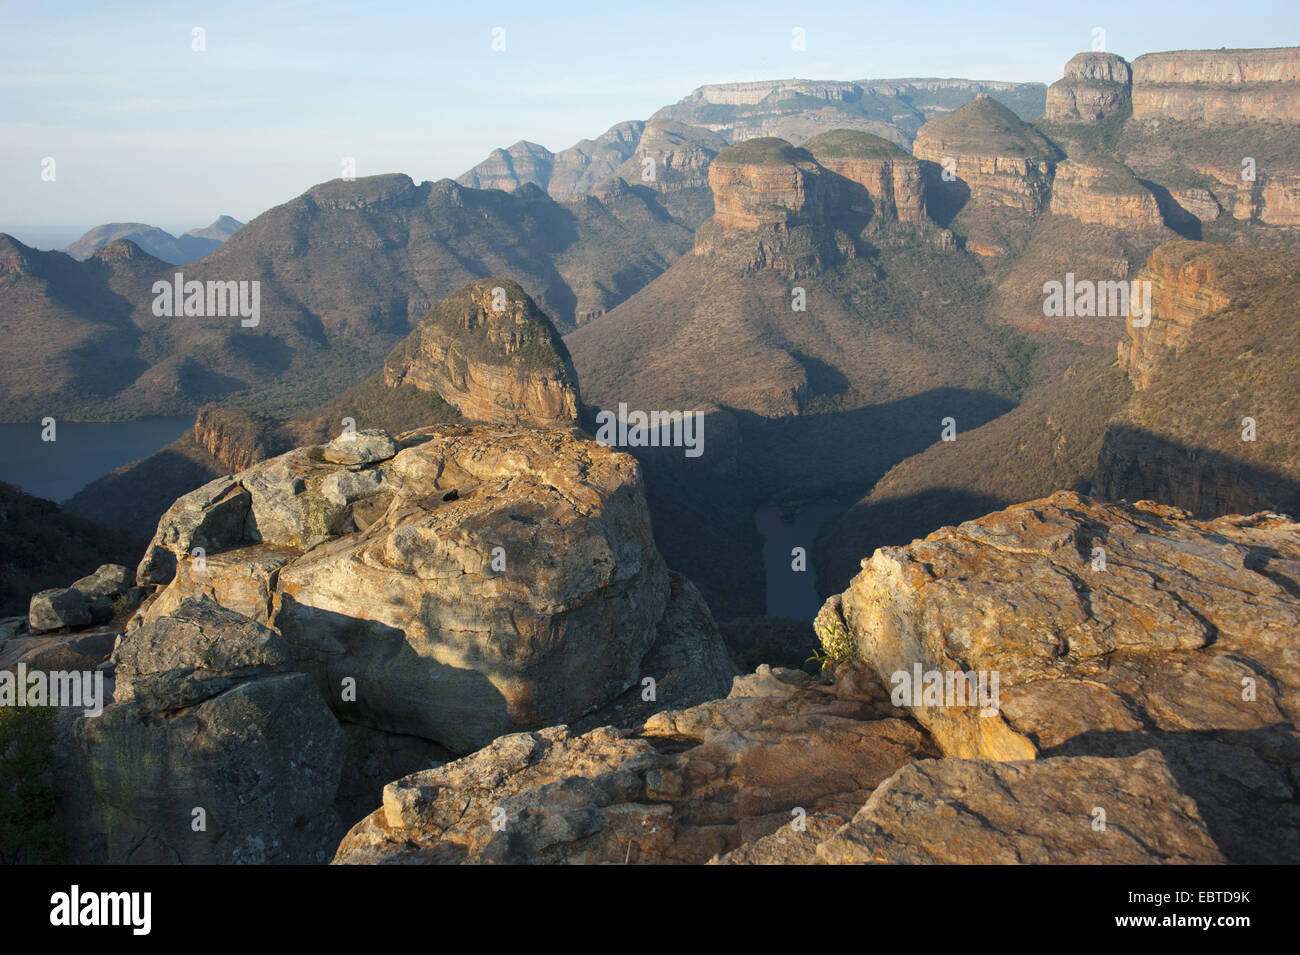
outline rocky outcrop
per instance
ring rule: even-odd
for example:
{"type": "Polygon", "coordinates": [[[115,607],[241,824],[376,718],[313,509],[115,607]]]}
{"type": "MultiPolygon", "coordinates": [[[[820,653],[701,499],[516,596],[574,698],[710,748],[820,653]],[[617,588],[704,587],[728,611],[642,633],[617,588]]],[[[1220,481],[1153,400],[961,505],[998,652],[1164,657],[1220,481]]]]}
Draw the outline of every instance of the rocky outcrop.
{"type": "Polygon", "coordinates": [[[1132,70],[1127,61],[1115,54],[1100,52],[1084,52],[1076,55],[1066,64],[1063,78],[1048,87],[1044,119],[1050,122],[1069,123],[1097,123],[1123,112],[1131,104],[1132,70]]]}
{"type": "Polygon", "coordinates": [[[202,448],[222,467],[231,472],[243,470],[275,453],[285,450],[271,422],[238,408],[214,404],[202,407],[197,414],[194,427],[194,440],[202,448]]]}
{"type": "Polygon", "coordinates": [[[728,698],[659,713],[626,729],[558,726],[499,738],[473,755],[386,785],[380,807],[352,828],[339,847],[334,863],[904,863],[1168,863],[1285,862],[1300,857],[1292,768],[1299,754],[1300,668],[1290,639],[1300,618],[1300,524],[1270,514],[1196,522],[1175,509],[1153,505],[1102,505],[1065,491],[874,555],[846,593],[827,602],[817,622],[829,653],[851,650],[828,682],[765,666],[735,681],[728,698]],[[910,677],[914,666],[930,673],[969,669],[1000,674],[990,708],[899,697],[896,668],[910,677]]]}
{"type": "MultiPolygon", "coordinates": [[[[1056,756],[1129,757],[1151,748],[1161,751],[1180,789],[1192,797],[1218,850],[1231,861],[1278,861],[1300,857],[1300,808],[1294,803],[1291,770],[1300,754],[1300,670],[1292,640],[1300,621],[1300,526],[1287,517],[1266,513],[1195,522],[1183,510],[1155,504],[1103,505],[1067,491],[932,534],[905,547],[878,549],[844,593],[827,602],[817,620],[828,647],[851,647],[910,709],[947,756],[1014,761],[1056,756]],[[975,686],[958,695],[960,674],[970,674],[982,691],[998,685],[972,705],[975,686]]],[[[1154,799],[1166,785],[1146,793],[1154,799]]]]}
{"type": "Polygon", "coordinates": [[[344,735],[307,674],[291,671],[287,644],[280,635],[204,598],[185,601],[171,616],[158,618],[127,635],[114,653],[116,680],[113,703],[97,716],[76,718],[61,739],[55,758],[61,817],[74,863],[147,864],[310,863],[324,861],[342,826],[333,808],[344,757],[344,735]]]}
{"type": "Polygon", "coordinates": [[[1050,210],[1054,215],[1066,215],[1085,223],[1103,225],[1122,230],[1158,229],[1164,225],[1157,199],[1151,191],[1141,185],[1129,170],[1120,163],[1098,158],[1064,160],[1056,169],[1051,193],[1050,210]]]}
{"type": "Polygon", "coordinates": [[[1118,345],[1119,361],[1136,389],[1141,390],[1148,386],[1159,362],[1173,356],[1194,325],[1223,308],[1263,278],[1285,274],[1287,262],[1254,252],[1184,240],[1175,240],[1161,245],[1151,255],[1139,273],[1138,280],[1151,282],[1151,322],[1147,325],[1135,327],[1132,322],[1127,323],[1126,336],[1118,345]]]}
{"type": "Polygon", "coordinates": [[[1019,864],[1212,864],[1225,862],[1193,800],[1181,789],[1158,751],[1150,750],[1129,758],[1065,757],[1020,763],[956,759],[928,760],[909,765],[879,786],[854,818],[817,846],[818,861],[830,864],[870,863],[996,865],[1019,864]]]}
{"type": "Polygon", "coordinates": [[[731,147],[719,154],[709,168],[709,184],[713,192],[715,212],[713,221],[721,228],[755,232],[765,229],[786,230],[793,226],[822,220],[826,217],[828,197],[827,183],[821,168],[809,153],[777,138],[759,138],[731,147]]]}
{"type": "Polygon", "coordinates": [[[1137,120],[1175,120],[1230,125],[1248,121],[1300,123],[1300,47],[1257,49],[1183,51],[1142,55],[1133,61],[1133,117],[1137,120]]]}
{"type": "Polygon", "coordinates": [[[507,736],[461,760],[393,782],[384,789],[382,806],[354,827],[339,847],[334,863],[699,863],[775,832],[799,833],[826,814],[846,818],[878,784],[901,766],[929,752],[917,728],[893,716],[882,689],[860,671],[849,670],[833,687],[818,686],[805,673],[761,667],[753,675],[737,678],[727,698],[658,714],[631,731],[600,727],[580,735],[565,726],[507,736]]]}
{"type": "Polygon", "coordinates": [[[522,424],[540,427],[570,427],[578,423],[579,396],[576,373],[559,333],[520,286],[505,279],[486,279],[467,284],[438,304],[384,362],[385,383],[392,389],[408,384],[425,391],[433,391],[471,420],[500,424],[522,424]]]}
{"type": "Polygon", "coordinates": [[[626,181],[665,193],[689,189],[703,189],[709,187],[708,168],[713,159],[727,147],[727,142],[715,132],[664,119],[647,123],[632,155],[615,173],[626,181]]]}
{"type": "Polygon", "coordinates": [[[556,154],[536,143],[521,141],[506,149],[496,149],[485,159],[455,180],[461,185],[478,189],[498,189],[511,192],[531,182],[558,200],[570,199],[588,193],[611,176],[619,166],[631,156],[647,124],[639,121],[629,121],[617,124],[595,139],[585,139],[556,154]]]}
{"type": "Polygon", "coordinates": [[[108,628],[103,628],[53,634],[18,633],[5,637],[0,625],[0,670],[8,670],[16,674],[21,664],[29,674],[34,671],[93,671],[108,659],[120,634],[108,628]]]}
{"type": "MultiPolygon", "coordinates": [[[[168,584],[139,615],[143,622],[171,612],[189,597],[205,594],[283,633],[298,667],[311,673],[339,718],[383,731],[431,739],[457,752],[468,752],[505,733],[577,718],[664,671],[645,672],[647,653],[685,628],[671,622],[674,607],[695,623],[695,654],[721,652],[721,638],[693,587],[673,589],[652,538],[640,469],[627,455],[560,431],[435,427],[409,433],[398,443],[377,434],[293,451],[186,495],[165,516],[138,573],[142,581],[168,584]],[[371,449],[339,462],[349,444],[371,449]]],[[[724,690],[728,672],[701,689],[711,695],[724,690]]]]}
{"type": "Polygon", "coordinates": [[[821,166],[845,180],[844,186],[833,199],[833,207],[838,213],[847,210],[868,212],[883,221],[921,222],[925,220],[925,179],[920,162],[891,142],[864,132],[849,130],[835,130],[809,139],[803,147],[812,154],[821,166]]]}
{"type": "Polygon", "coordinates": [[[932,119],[918,130],[913,147],[914,157],[937,164],[931,183],[948,193],[962,186],[969,190],[970,198],[1029,213],[1041,212],[1047,205],[1058,152],[1040,133],[991,97],[982,94],[960,108],[932,119]]]}
{"type": "Polygon", "coordinates": [[[132,599],[138,602],[131,573],[125,566],[113,564],[100,565],[95,572],[74,582],[70,587],[47,589],[32,596],[30,603],[28,621],[30,632],[37,634],[67,628],[85,627],[93,623],[105,623],[114,615],[114,601],[132,599]]]}

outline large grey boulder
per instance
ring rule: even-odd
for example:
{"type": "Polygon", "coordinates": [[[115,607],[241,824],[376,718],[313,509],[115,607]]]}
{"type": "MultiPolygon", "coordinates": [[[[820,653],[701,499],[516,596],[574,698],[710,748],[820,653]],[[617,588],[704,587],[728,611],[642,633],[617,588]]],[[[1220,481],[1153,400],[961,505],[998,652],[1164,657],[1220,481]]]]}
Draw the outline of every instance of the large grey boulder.
{"type": "Polygon", "coordinates": [[[80,591],[89,601],[99,598],[115,598],[123,595],[134,586],[134,575],[126,566],[115,564],[100,565],[95,572],[74,582],[70,588],[80,591]]]}
{"type": "MultiPolygon", "coordinates": [[[[339,719],[377,730],[434,741],[459,754],[474,751],[504,733],[578,719],[632,689],[647,675],[659,680],[674,670],[685,680],[685,668],[656,663],[651,674],[641,665],[651,647],[664,638],[661,624],[675,592],[653,539],[641,470],[634,458],[567,432],[530,429],[438,426],[403,435],[402,449],[384,460],[392,439],[362,431],[354,441],[300,448],[242,471],[225,484],[181,499],[162,517],[145,569],[170,567],[169,585],[139,614],[141,621],[172,613],[185,598],[205,594],[280,631],[298,668],[311,674],[339,719]],[[240,493],[247,498],[242,537],[197,559],[188,554],[200,528],[226,525],[202,510],[227,508],[240,493]],[[347,456],[339,448],[371,450],[347,456]]],[[[663,687],[684,704],[724,693],[730,679],[719,635],[697,592],[680,588],[680,623],[709,665],[695,687],[663,687]]]]}
{"type": "Polygon", "coordinates": [[[33,595],[29,605],[29,626],[32,633],[42,633],[68,627],[82,627],[92,623],[91,604],[81,591],[71,588],[52,588],[33,595]]]}
{"type": "Polygon", "coordinates": [[[337,464],[363,466],[377,463],[391,458],[397,454],[398,446],[392,437],[382,430],[367,430],[340,435],[323,447],[322,454],[326,461],[337,464]]]}
{"type": "Polygon", "coordinates": [[[186,601],[173,615],[147,623],[124,637],[113,656],[117,675],[116,698],[99,716],[75,719],[61,738],[56,763],[61,815],[75,863],[311,863],[329,860],[342,826],[334,808],[346,746],[344,735],[308,675],[288,670],[285,643],[278,634],[203,597],[186,601]]]}

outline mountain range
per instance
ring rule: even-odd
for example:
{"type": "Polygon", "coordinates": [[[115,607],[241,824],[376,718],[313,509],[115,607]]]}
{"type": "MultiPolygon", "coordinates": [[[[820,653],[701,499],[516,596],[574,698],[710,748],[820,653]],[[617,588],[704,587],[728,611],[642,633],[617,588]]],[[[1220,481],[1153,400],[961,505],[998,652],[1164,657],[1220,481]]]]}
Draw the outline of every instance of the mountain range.
{"type": "MultiPolygon", "coordinates": [[[[763,613],[760,540],[752,524],[756,505],[859,501],[812,542],[822,594],[841,588],[856,557],[882,543],[902,543],[948,516],[1105,480],[1096,456],[1136,458],[1160,430],[1137,425],[1131,372],[1111,367],[1127,336],[1121,315],[1057,318],[1044,314],[1044,284],[1074,275],[1090,281],[1131,281],[1157,268],[1176,240],[1296,248],[1294,126],[1231,108],[1262,87],[1285,99],[1297,91],[1286,50],[1185,53],[1171,75],[1159,53],[1129,63],[1109,53],[1080,53],[1051,87],[954,81],[777,82],[701,88],[676,104],[555,155],[527,144],[497,153],[456,181],[417,184],[401,175],[325,183],[256,219],[185,273],[188,280],[253,278],[262,284],[262,326],[247,330],[226,318],[158,319],[148,313],[148,286],[173,271],[126,240],[106,245],[83,264],[8,242],[0,293],[11,334],[28,343],[25,363],[1,369],[16,420],[51,411],[124,415],[203,410],[195,431],[152,459],[91,484],[70,505],[74,512],[146,532],[175,495],[237,465],[333,433],[344,416],[391,428],[490,415],[486,405],[466,406],[443,374],[430,398],[393,385],[392,359],[429,311],[463,283],[493,275],[515,283],[567,339],[586,427],[600,408],[701,410],[712,451],[698,462],[657,448],[639,449],[658,540],[668,559],[698,583],[721,620],[763,613]],[[1009,440],[1021,449],[1017,480],[986,477],[1009,440]],[[1240,142],[1251,142],[1254,179],[1238,181],[1240,142]],[[1043,454],[1043,420],[1065,449],[1043,454]],[[899,498],[930,502],[905,521],[899,498]],[[1202,98],[1201,115],[1188,115],[1186,88],[1202,98]],[[157,493],[139,496],[140,474],[157,493]],[[958,439],[940,440],[950,420],[958,439]]],[[[1195,380],[1166,386],[1200,396],[1195,380]]]]}
{"type": "Polygon", "coordinates": [[[244,225],[230,216],[223,215],[208,226],[190,230],[178,237],[156,227],[138,223],[112,223],[94,227],[62,251],[80,261],[85,261],[99,248],[118,239],[127,239],[155,258],[170,264],[185,264],[202,257],[217,248],[244,225]]]}

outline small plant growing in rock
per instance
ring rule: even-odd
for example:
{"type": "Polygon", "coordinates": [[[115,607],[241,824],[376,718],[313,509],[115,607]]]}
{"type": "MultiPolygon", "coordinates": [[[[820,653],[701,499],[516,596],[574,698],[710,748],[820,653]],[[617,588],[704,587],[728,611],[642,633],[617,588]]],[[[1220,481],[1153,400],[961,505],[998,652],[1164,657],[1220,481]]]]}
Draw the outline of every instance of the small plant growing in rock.
{"type": "Polygon", "coordinates": [[[838,620],[819,626],[816,632],[823,648],[815,651],[808,661],[820,664],[823,673],[833,670],[839,664],[852,656],[856,649],[855,643],[842,622],[838,620]]]}

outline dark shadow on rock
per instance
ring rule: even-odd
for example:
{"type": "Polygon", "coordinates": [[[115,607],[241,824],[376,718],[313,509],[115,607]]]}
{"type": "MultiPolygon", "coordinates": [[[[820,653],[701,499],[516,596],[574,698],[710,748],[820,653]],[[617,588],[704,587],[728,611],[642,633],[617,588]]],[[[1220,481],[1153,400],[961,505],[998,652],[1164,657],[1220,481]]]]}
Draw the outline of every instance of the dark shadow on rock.
{"type": "Polygon", "coordinates": [[[1160,214],[1166,225],[1183,238],[1200,241],[1202,237],[1202,224],[1199,218],[1181,206],[1166,187],[1148,180],[1138,179],[1139,183],[1146,188],[1155,196],[1160,214]]]}
{"type": "Polygon", "coordinates": [[[819,533],[814,549],[818,575],[818,591],[824,596],[842,592],[860,569],[860,560],[870,557],[877,548],[888,546],[902,546],[926,536],[944,526],[955,525],[1001,509],[1017,502],[955,488],[946,487],[931,489],[909,496],[852,508],[839,520],[819,533]]]}
{"type": "Polygon", "coordinates": [[[388,625],[298,603],[292,595],[283,592],[274,622],[292,649],[295,667],[311,675],[337,719],[393,734],[421,737],[461,756],[483,746],[493,738],[516,730],[505,697],[482,671],[451,666],[417,654],[403,630],[388,625]],[[355,681],[354,698],[344,700],[345,680],[355,681]]]}
{"type": "Polygon", "coordinates": [[[1220,451],[1184,445],[1145,430],[1127,425],[1110,425],[1100,451],[1094,495],[1106,501],[1148,499],[1186,509],[1198,518],[1272,510],[1300,517],[1300,483],[1282,473],[1237,459],[1220,451]]]}
{"type": "Polygon", "coordinates": [[[943,176],[944,170],[940,164],[923,159],[921,163],[926,185],[926,210],[930,218],[942,227],[947,228],[969,201],[971,196],[970,185],[958,178],[945,180],[943,176]]]}
{"type": "MultiPolygon", "coordinates": [[[[1194,800],[1211,837],[1228,861],[1239,864],[1300,864],[1300,804],[1290,770],[1300,762],[1300,743],[1289,723],[1248,730],[1162,731],[1151,730],[1133,731],[1096,730],[1085,732],[1055,747],[1040,751],[1040,758],[1059,756],[1129,757],[1150,748],[1161,752],[1181,789],[1194,800]]],[[[1122,821],[1111,819],[1107,824],[1122,825],[1122,821]]]]}

